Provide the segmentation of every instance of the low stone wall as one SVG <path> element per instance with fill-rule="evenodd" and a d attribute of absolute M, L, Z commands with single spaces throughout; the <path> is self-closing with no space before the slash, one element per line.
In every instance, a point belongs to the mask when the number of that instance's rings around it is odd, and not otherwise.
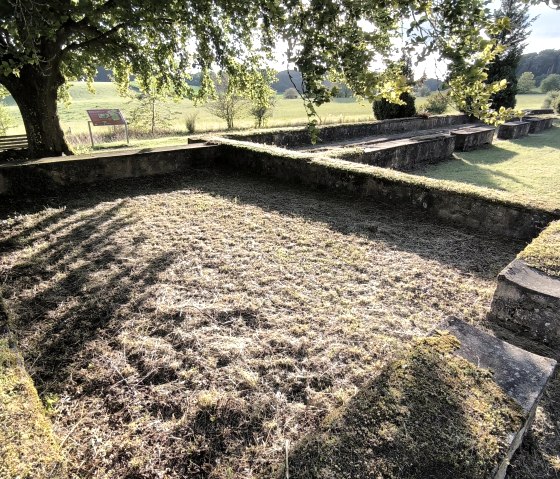
<path fill-rule="evenodd" d="M 524 117 L 523 120 L 525 122 L 529 122 L 530 126 L 529 133 L 539 133 L 543 131 L 552 127 L 552 118 Z"/>
<path fill-rule="evenodd" d="M 554 110 L 549 108 L 550 109 L 529 109 L 523 110 L 525 113 L 530 114 L 536 115 L 541 114 L 554 114 Z"/>
<path fill-rule="evenodd" d="M 403 173 L 337 159 L 320 158 L 311 154 L 291 152 L 278 148 L 214 138 L 211 145 L 200 144 L 180 147 L 108 153 L 99 155 L 53 158 L 17 164 L 0 165 L 0 195 L 40 194 L 61 189 L 71 185 L 95 183 L 115 179 L 145 177 L 186 172 L 198 168 L 227 168 L 315 187 L 322 187 L 396 204 L 407 205 L 448 223 L 504 236 L 529 240 L 536 236 L 542 228 L 560 216 L 560 212 L 525 205 L 508 199 L 507 195 L 479 188 L 409 175 Z"/>
<path fill-rule="evenodd" d="M 410 138 L 384 142 L 356 151 L 345 153 L 343 148 L 337 155 L 338 158 L 350 161 L 402 171 L 410 171 L 422 166 L 447 160 L 452 156 L 455 146 L 455 138 L 450 135 L 430 135 L 432 136 Z"/>
<path fill-rule="evenodd" d="M 454 183 L 422 178 L 390 170 L 334 159 L 318 158 L 312 155 L 290 152 L 277 148 L 253 145 L 223 140 L 221 162 L 223 167 L 304 185 L 345 192 L 386 202 L 415 208 L 428 215 L 451 224 L 509 237 L 528 240 L 536 236 L 541 229 L 553 220 L 560 217 L 559 213 L 500 199 L 501 195 L 480 188 L 458 185 Z"/>
<path fill-rule="evenodd" d="M 530 126 L 530 122 L 518 121 L 516 122 L 508 122 L 503 124 L 499 126 L 498 131 L 498 138 L 507 140 L 516 139 L 529 135 Z"/>
<path fill-rule="evenodd" d="M 349 138 L 356 138 L 386 134 L 395 134 L 414 131 L 449 127 L 469 123 L 469 117 L 465 115 L 448 115 L 425 118 L 418 117 L 336 125 L 319 126 L 318 143 L 345 140 Z M 307 145 L 311 145 L 311 138 L 307 127 L 298 127 L 300 128 L 272 129 L 263 131 L 232 133 L 223 136 L 235 140 L 288 147 L 295 147 Z"/>
<path fill-rule="evenodd" d="M 459 129 L 450 131 L 451 135 L 455 136 L 455 151 L 470 151 L 481 148 L 481 147 L 492 144 L 494 135 L 496 128 L 488 126 L 474 126 L 472 127 Z"/>
<path fill-rule="evenodd" d="M 498 284 L 493 299 L 489 318 L 495 322 L 519 335 L 526 336 L 553 347 L 560 347 L 560 278 L 553 277 L 528 266 L 524 261 L 516 259 L 503 270 L 498 277 Z"/>
<path fill-rule="evenodd" d="M 0 165 L 0 195 L 15 195 L 29 193 L 41 193 L 58 190 L 68 185 L 92 183 L 115 179 L 134 178 L 185 172 L 194 168 L 213 168 L 220 152 L 217 146 L 197 144 L 186 146 L 135 150 L 89 155 L 51 158 L 21 163 L 11 163 Z"/>

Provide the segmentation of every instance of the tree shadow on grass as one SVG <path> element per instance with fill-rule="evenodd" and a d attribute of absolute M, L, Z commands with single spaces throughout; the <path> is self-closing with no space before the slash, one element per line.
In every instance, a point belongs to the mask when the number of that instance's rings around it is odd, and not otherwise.
<path fill-rule="evenodd" d="M 321 191 L 313 191 L 250 178 L 203 172 L 191 178 L 165 177 L 144 181 L 112 182 L 104 186 L 81 188 L 34 203 L 14 203 L 15 211 L 22 213 L 42 210 L 45 204 L 54 208 L 32 226 L 21 225 L 1 240 L 5 252 L 26 249 L 19 263 L 8 269 L 2 280 L 9 282 L 12 296 L 20 296 L 17 327 L 30 369 L 42 393 L 64 394 L 67 387 L 75 394 L 106 397 L 103 411 L 124 436 L 128 423 L 148 419 L 159 424 L 166 418 L 178 416 L 186 409 L 171 392 L 166 399 L 147 397 L 151 403 L 136 410 L 126 402 L 131 402 L 126 378 L 119 376 L 118 354 L 128 354 L 127 360 L 135 369 L 134 395 L 152 394 L 158 385 L 176 384 L 176 373 L 159 350 L 147 351 L 159 361 L 155 371 L 148 360 L 116 343 L 124 321 L 146 312 L 151 322 L 150 288 L 176 259 L 176 252 L 169 248 L 139 261 L 127 262 L 127 257 L 136 258 L 136 248 L 143 243 L 141 228 L 127 239 L 116 233 L 136 226 L 136 220 L 127 207 L 128 199 L 188 189 L 255 206 L 263 210 L 326 224 L 336 232 L 363 237 L 373 245 L 384 243 L 398 251 L 409 252 L 446 264 L 472 275 L 488 275 L 487 266 L 508 262 L 513 250 L 502 246 L 500 242 L 423 220 L 411 219 L 409 211 Z M 227 398 L 201 409 L 169 434 L 158 433 L 146 427 L 141 440 L 166 450 L 166 465 L 193 477 L 207 478 L 234 451 L 254 446 L 263 421 L 273 415 L 270 404 L 236 403 Z M 136 477 L 126 463 L 135 454 L 134 448 L 124 442 L 114 460 L 131 473 L 125 477 Z M 157 343 L 159 333 L 144 324 L 139 336 Z M 160 315 L 154 328 L 162 328 L 178 319 Z M 106 374 L 94 372 L 103 367 L 110 371 Z M 96 349 L 96 342 L 102 343 L 103 350 Z M 216 320 L 224 317 L 217 311 Z"/>
<path fill-rule="evenodd" d="M 28 299 L 17 312 L 18 321 L 16 328 L 19 336 L 25 339 L 25 349 L 29 368 L 41 392 L 47 392 L 51 386 L 64 380 L 68 375 L 68 370 L 87 342 L 94 340 L 98 334 L 109 335 L 118 329 L 118 309 L 129 301 L 133 291 L 144 291 L 148 285 L 155 283 L 158 273 L 165 270 L 173 261 L 173 251 L 150 258 L 141 268 L 122 265 L 114 269 L 113 262 L 123 254 L 123 245 L 113 242 L 115 233 L 132 224 L 133 220 L 129 214 L 119 214 L 125 200 L 101 211 L 94 210 L 87 213 L 68 210 L 56 211 L 36 224 L 31 230 L 27 229 L 16 235 L 3 240 L 0 245 L 9 250 L 24 240 L 32 238 L 26 245 L 34 250 L 25 259 L 12 267 L 2 280 L 9 283 L 12 291 L 16 288 Z M 130 245 L 125 245 L 127 249 L 134 250 Z"/>
<path fill-rule="evenodd" d="M 517 430 L 521 424 L 520 408 L 495 386 L 490 374 L 477 368 L 463 359 L 453 356 L 448 345 L 437 341 L 449 341 L 449 336 L 435 340 L 431 338 L 414 344 L 409 352 L 387 366 L 377 378 L 367 384 L 344 406 L 339 415 L 332 415 L 318 432 L 302 440 L 288 457 L 289 476 L 294 479 L 450 479 L 486 479 L 502 461 L 507 450 L 507 435 Z M 503 421 L 509 412 L 509 420 Z"/>

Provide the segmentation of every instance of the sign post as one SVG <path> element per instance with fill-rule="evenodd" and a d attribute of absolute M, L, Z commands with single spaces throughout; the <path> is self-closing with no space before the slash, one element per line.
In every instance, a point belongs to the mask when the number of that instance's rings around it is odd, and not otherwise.
<path fill-rule="evenodd" d="M 92 147 L 94 146 L 94 143 L 92 131 L 92 126 L 107 126 L 124 125 L 127 144 L 129 144 L 128 124 L 119 109 L 97 109 L 95 110 L 87 110 L 88 116 L 90 117 L 90 121 L 88 121 L 88 125 Z"/>

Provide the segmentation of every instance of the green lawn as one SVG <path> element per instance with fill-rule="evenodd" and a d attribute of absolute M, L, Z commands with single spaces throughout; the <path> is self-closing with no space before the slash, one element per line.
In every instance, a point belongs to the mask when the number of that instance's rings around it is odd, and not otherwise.
<path fill-rule="evenodd" d="M 68 105 L 59 104 L 59 114 L 64 132 L 70 131 L 75 134 L 87 133 L 88 129 L 86 109 L 105 108 L 119 108 L 129 119 L 132 111 L 138 106 L 139 101 L 119 96 L 113 83 L 95 83 L 95 94 L 88 92 L 85 82 L 74 82 L 69 90 L 73 101 Z M 195 106 L 193 102 L 188 100 L 182 100 L 177 102 L 171 101 L 164 103 L 162 107 L 170 119 L 170 128 L 179 131 L 185 131 L 185 115 L 198 111 L 197 128 L 201 131 L 212 131 L 225 129 L 227 123 L 210 114 L 202 105 Z M 371 109 L 369 104 L 348 99 L 339 99 L 318 108 L 320 119 L 326 123 L 366 120 L 372 118 Z M 304 108 L 301 100 L 286 100 L 279 94 L 273 116 L 269 122 L 269 126 L 289 126 L 304 124 L 307 120 Z M 16 105 L 10 99 L 6 99 L 5 103 L 17 124 L 14 128 L 10 129 L 8 134 L 24 133 L 23 125 Z M 245 128 L 253 127 L 253 120 L 248 116 L 236 122 L 236 127 Z M 98 128 L 95 132 L 100 132 L 104 129 Z"/>
<path fill-rule="evenodd" d="M 418 174 L 431 178 L 457 181 L 494 189 L 507 191 L 513 194 L 521 200 L 530 200 L 546 206 L 560 208 L 560 125 L 556 124 L 553 128 L 543 133 L 512 141 L 496 141 L 491 148 L 456 154 L 455 160 L 433 165 Z"/>
<path fill-rule="evenodd" d="M 80 135 L 88 132 L 86 109 L 103 108 L 119 108 L 127 118 L 137 105 L 137 101 L 119 96 L 113 83 L 95 83 L 96 94 L 89 92 L 84 82 L 73 82 L 70 91 L 72 101 L 69 105 L 59 104 L 59 113 L 63 131 Z M 182 100 L 178 102 L 170 101 L 163 106 L 167 111 L 170 121 L 170 129 L 180 132 L 185 132 L 185 115 L 198 111 L 197 126 L 198 131 L 210 131 L 223 130 L 226 126 L 225 122 L 213 116 L 202 106 L 195 106 L 193 102 L 188 100 Z M 354 99 L 337 99 L 318 108 L 318 112 L 322 122 L 327 123 L 368 120 L 373 118 L 370 105 L 366 102 L 355 101 Z M 269 122 L 269 126 L 291 126 L 305 124 L 307 120 L 302 102 L 297 99 L 288 101 L 279 94 L 273 116 Z M 544 96 L 540 94 L 518 95 L 518 107 L 523 108 L 540 107 Z M 16 126 L 10 129 L 8 134 L 14 134 L 25 133 L 16 104 L 9 98 L 4 101 L 16 122 Z M 241 128 L 248 128 L 253 126 L 253 120 L 249 118 L 242 118 L 235 125 Z M 426 98 L 417 98 L 417 106 L 425 104 Z M 96 133 L 102 133 L 105 129 L 97 128 Z M 83 143 L 89 142 L 86 137 Z M 456 110 L 450 109 L 450 114 Z"/>

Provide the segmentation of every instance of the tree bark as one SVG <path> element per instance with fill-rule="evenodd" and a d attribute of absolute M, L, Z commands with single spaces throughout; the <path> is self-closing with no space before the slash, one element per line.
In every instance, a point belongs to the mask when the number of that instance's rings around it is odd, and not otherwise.
<path fill-rule="evenodd" d="M 25 65 L 20 71 L 18 76 L 12 74 L 0 79 L 11 95 L 18 106 L 22 117 L 27 135 L 29 147 L 29 157 L 36 158 L 51 156 L 71 155 L 72 153 L 66 141 L 60 125 L 57 108 L 57 96 L 59 87 L 65 82 L 58 64 Z"/>

